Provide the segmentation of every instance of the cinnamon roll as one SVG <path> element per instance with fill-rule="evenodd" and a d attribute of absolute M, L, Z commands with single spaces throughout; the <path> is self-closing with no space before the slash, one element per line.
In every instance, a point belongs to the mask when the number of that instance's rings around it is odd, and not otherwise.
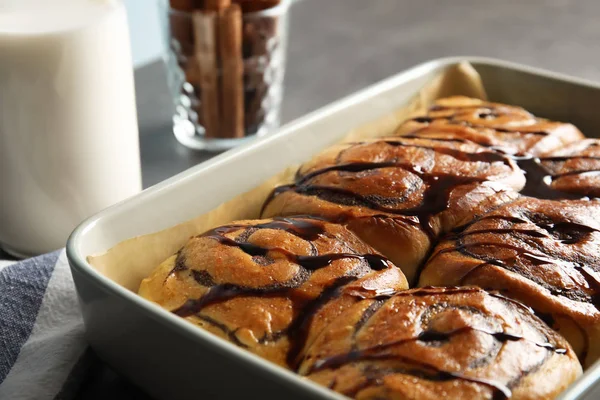
<path fill-rule="evenodd" d="M 526 157 L 517 161 L 520 166 L 526 173 L 527 183 L 522 193 L 534 197 L 550 199 L 576 199 L 584 197 L 600 197 L 600 141 L 596 139 L 589 139 L 576 142 L 552 152 L 546 154 L 537 158 Z"/>
<path fill-rule="evenodd" d="M 524 197 L 514 202 L 503 206 L 485 215 L 461 231 L 453 233 L 436 247 L 420 275 L 419 285 L 476 285 L 483 288 L 496 290 L 531 307 L 556 330 L 565 337 L 587 367 L 600 357 L 600 252 L 600 201 L 552 201 Z"/>
<path fill-rule="evenodd" d="M 467 139 L 483 146 L 497 148 L 508 154 L 523 155 L 528 154 L 536 156 L 556 149 L 564 145 L 584 139 L 582 133 L 571 124 L 551 121 L 536 117 L 521 107 L 489 102 L 461 96 L 438 99 L 425 115 L 415 118 L 406 122 L 398 129 L 397 134 L 422 137 L 435 138 L 440 136 Z"/>
<path fill-rule="evenodd" d="M 318 219 L 300 218 L 292 219 L 280 218 L 275 220 L 243 221 L 220 227 L 193 238 L 177 253 L 157 268 L 152 275 L 141 283 L 139 294 L 197 325 L 235 344 L 282 366 L 295 368 L 296 360 L 322 326 L 361 298 L 368 298 L 407 288 L 406 279 L 400 270 L 342 226 L 327 223 Z"/>
<path fill-rule="evenodd" d="M 524 186 L 524 176 L 514 162 L 506 156 L 467 141 L 447 139 L 398 138 L 394 137 L 340 145 L 330 148 L 299 169 L 295 184 L 277 188 L 264 205 L 263 217 L 298 215 L 315 215 L 343 224 L 401 268 L 411 282 L 414 278 L 417 266 L 421 264 L 439 234 L 469 221 L 472 217 L 516 197 L 512 189 L 518 190 Z"/>
<path fill-rule="evenodd" d="M 581 374 L 581 367 L 573 351 L 567 342 L 533 314 L 530 309 L 515 301 L 471 287 L 457 288 L 426 288 L 409 290 L 384 299 L 369 299 L 357 303 L 327 326 L 306 353 L 299 372 L 314 381 L 352 398 L 364 400 L 389 399 L 436 400 L 441 399 L 553 399 Z"/>

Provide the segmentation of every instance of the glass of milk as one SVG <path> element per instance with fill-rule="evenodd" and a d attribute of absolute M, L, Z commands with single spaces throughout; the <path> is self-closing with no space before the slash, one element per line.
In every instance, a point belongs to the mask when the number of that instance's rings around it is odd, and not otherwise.
<path fill-rule="evenodd" d="M 0 245 L 11 254 L 22 257 L 44 253 L 63 247 L 71 231 L 84 219 L 104 208 L 135 194 L 141 190 L 139 144 L 131 53 L 125 9 L 120 0 L 0 0 Z"/>

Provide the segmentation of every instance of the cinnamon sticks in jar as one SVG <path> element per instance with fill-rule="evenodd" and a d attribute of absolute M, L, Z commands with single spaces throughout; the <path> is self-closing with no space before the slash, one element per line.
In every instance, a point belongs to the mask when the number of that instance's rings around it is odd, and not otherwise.
<path fill-rule="evenodd" d="M 205 129 L 205 137 L 210 138 L 219 136 L 221 121 L 221 114 L 219 101 L 214 101 L 215 98 L 219 99 L 219 92 L 220 88 L 219 81 L 218 58 L 215 50 L 217 46 L 217 33 L 215 29 L 215 24 L 219 15 L 214 11 L 208 11 L 204 12 L 194 11 L 192 17 L 193 23 L 195 50 L 195 65 L 198 69 L 197 77 L 199 77 L 200 95 L 202 110 L 202 122 Z"/>
<path fill-rule="evenodd" d="M 220 14 L 219 35 L 219 49 L 221 60 L 222 75 L 221 84 L 221 106 L 223 111 L 222 128 L 222 137 L 233 138 L 239 138 L 244 137 L 244 89 L 243 74 L 244 68 L 242 56 L 242 14 L 241 9 L 238 4 L 233 4 Z"/>
<path fill-rule="evenodd" d="M 177 41 L 182 42 L 179 47 L 185 54 L 177 59 L 185 74 L 186 81 L 193 87 L 198 100 L 194 111 L 198 117 L 198 122 L 204 129 L 206 138 L 240 138 L 253 133 L 247 129 L 260 122 L 260 110 L 263 98 L 268 90 L 267 83 L 262 75 L 254 78 L 251 83 L 248 77 L 257 73 L 244 74 L 245 60 L 269 55 L 265 40 L 265 29 L 256 22 L 253 30 L 253 22 L 244 22 L 244 15 L 261 11 L 278 5 L 281 0 L 170 0 L 171 9 L 184 13 L 191 13 L 191 27 L 173 26 L 175 19 L 171 18 L 171 33 Z M 256 80 L 263 83 L 257 85 Z M 247 87 L 250 82 L 252 87 Z"/>

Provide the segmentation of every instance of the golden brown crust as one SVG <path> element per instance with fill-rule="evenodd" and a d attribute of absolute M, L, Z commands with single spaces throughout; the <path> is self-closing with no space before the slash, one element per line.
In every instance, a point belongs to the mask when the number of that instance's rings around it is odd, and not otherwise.
<path fill-rule="evenodd" d="M 570 124 L 551 121 L 536 117 L 522 108 L 503 104 L 487 102 L 461 96 L 456 96 L 437 100 L 425 115 L 408 121 L 399 127 L 396 134 L 423 137 L 452 137 L 470 140 L 483 146 L 498 148 L 508 154 L 523 154 L 539 155 L 552 151 L 565 145 L 585 138 L 577 128 Z"/>
<path fill-rule="evenodd" d="M 548 318 L 549 323 L 567 338 L 580 357 L 588 366 L 600 356 L 600 313 L 598 309 L 600 290 L 600 201 L 550 201 L 523 197 L 488 214 L 462 231 L 454 234 L 439 244 L 426 264 L 420 276 L 419 286 L 440 285 L 475 285 L 488 289 L 500 290 L 504 294 L 523 302 Z"/>
<path fill-rule="evenodd" d="M 360 298 L 367 298 L 407 288 L 406 279 L 400 270 L 361 241 L 344 227 L 313 219 L 302 218 L 255 221 L 242 221 L 210 231 L 201 236 L 192 238 L 177 254 L 166 261 L 148 278 L 143 281 L 139 291 L 141 295 L 197 325 L 217 335 L 284 367 L 294 367 L 294 361 L 322 326 Z M 312 319 L 317 311 L 320 317 Z"/>
<path fill-rule="evenodd" d="M 512 189 L 518 190 L 524 186 L 524 176 L 513 161 L 501 154 L 492 152 L 472 142 L 410 138 L 384 138 L 336 146 L 327 150 L 302 167 L 294 185 L 278 188 L 265 205 L 263 216 L 288 215 L 317 215 L 346 225 L 360 237 L 401 267 L 410 281 L 415 277 L 415 272 L 439 234 L 469 221 L 475 214 L 483 212 L 517 196 Z"/>
<path fill-rule="evenodd" d="M 551 330 L 526 307 L 497 295 L 487 293 L 479 288 L 416 288 L 383 300 L 366 300 L 358 303 L 336 319 L 322 332 L 308 352 L 299 372 L 320 384 L 353 398 L 364 400 L 389 399 L 435 400 L 444 398 L 461 399 L 543 399 L 554 398 L 581 374 L 581 368 L 573 351 L 562 337 Z"/>
<path fill-rule="evenodd" d="M 600 141 L 597 139 L 588 139 L 582 141 L 576 142 L 552 152 L 542 155 L 537 162 L 546 173 L 548 184 L 554 191 L 577 195 L 580 197 L 600 197 Z"/>

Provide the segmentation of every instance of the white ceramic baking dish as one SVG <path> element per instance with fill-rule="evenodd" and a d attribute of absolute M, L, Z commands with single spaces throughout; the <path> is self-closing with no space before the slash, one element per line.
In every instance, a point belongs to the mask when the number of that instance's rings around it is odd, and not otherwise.
<path fill-rule="evenodd" d="M 600 86 L 591 82 L 491 59 L 463 57 L 435 60 L 420 65 L 306 116 L 284 127 L 276 134 L 223 154 L 147 190 L 139 195 L 100 213 L 80 225 L 68 241 L 67 252 L 80 300 L 89 342 L 99 356 L 115 369 L 158 399 L 165 400 L 238 398 L 243 397 L 270 399 L 342 399 L 339 395 L 269 363 L 202 330 L 149 302 L 104 276 L 85 260 L 88 255 L 101 253 L 125 239 L 157 231 L 191 219 L 256 186 L 291 164 L 304 161 L 323 148 L 341 139 L 352 129 L 387 115 L 403 106 L 427 83 L 445 69 L 468 60 L 480 75 L 491 100 L 521 105 L 540 115 L 575 123 L 590 137 L 598 136 L 600 117 L 597 107 L 600 102 Z M 600 377 L 600 364 L 596 364 L 563 394 L 562 399 L 600 399 L 600 388 L 594 390 L 594 385 Z"/>

